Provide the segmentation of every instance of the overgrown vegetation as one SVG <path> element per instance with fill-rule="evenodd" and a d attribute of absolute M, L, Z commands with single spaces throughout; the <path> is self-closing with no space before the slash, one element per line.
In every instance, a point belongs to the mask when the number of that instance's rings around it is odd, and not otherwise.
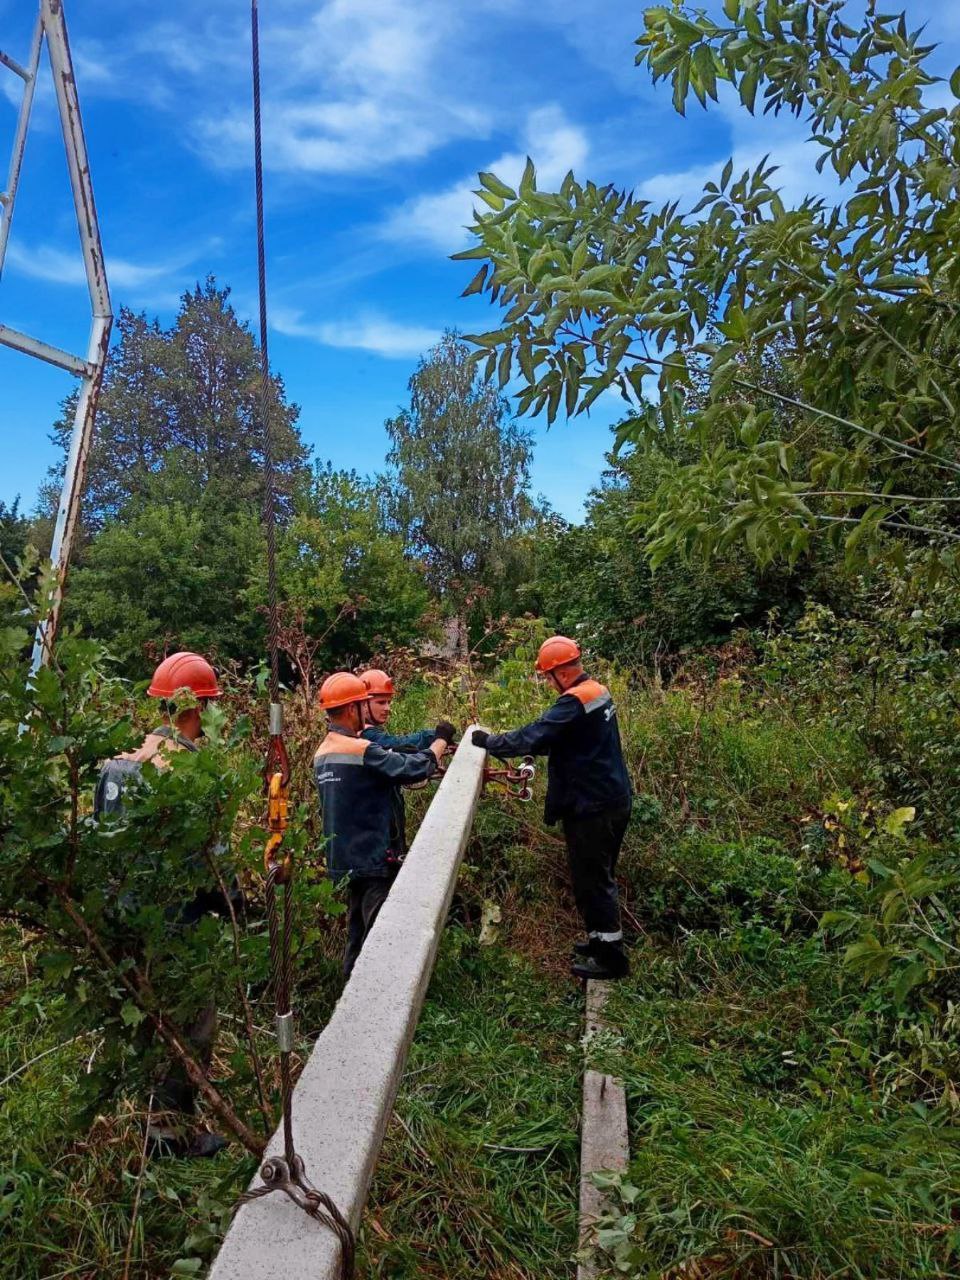
<path fill-rule="evenodd" d="M 753 633 L 675 669 L 669 684 L 609 669 L 638 796 L 623 863 L 627 920 L 636 937 L 634 975 L 616 997 L 620 1039 L 592 1050 L 627 1080 L 636 1159 L 622 1193 L 628 1202 L 602 1238 L 627 1275 L 667 1274 L 695 1260 L 703 1275 L 950 1275 L 960 1171 L 956 1118 L 957 1034 L 953 975 L 960 897 L 953 884 L 954 838 L 936 816 L 943 781 L 903 749 L 910 737 L 879 733 L 903 692 L 888 672 L 876 675 L 863 629 L 832 629 L 833 679 L 864 718 L 852 717 L 813 673 L 829 622 L 820 607 L 791 632 Z M 580 1010 L 564 961 L 576 925 L 566 886 L 562 845 L 526 809 L 489 799 L 482 806 L 441 961 L 430 994 L 363 1234 L 364 1265 L 372 1276 L 568 1276 L 574 1251 Z M 3 1034 L 13 1080 L 4 1115 L 19 1152 L 8 1186 L 8 1264 L 16 1275 L 47 1276 L 51 1249 L 66 1271 L 89 1259 L 106 1271 L 125 1250 L 140 1157 L 139 1069 L 112 1075 L 121 1095 L 91 1126 L 80 1107 L 106 1050 L 111 1026 L 99 1006 L 95 1027 L 63 1026 L 67 1002 L 53 995 L 30 929 L 7 968 Z M 147 1274 L 159 1276 L 178 1258 L 203 1264 L 251 1163 L 240 1153 L 201 1170 L 180 1163 L 148 1164 L 133 1247 Z M 398 727 L 412 727 L 441 706 L 500 722 L 535 713 L 541 697 L 527 675 L 542 623 L 516 630 L 498 668 L 460 681 L 415 685 L 397 712 Z M 307 901 L 302 906 L 300 1028 L 305 1040 L 320 1026 L 335 994 L 339 925 Z M 238 1007 L 227 992 L 215 1074 L 231 1078 L 231 1098 L 255 1112 Z M 253 989 L 255 1022 L 267 1022 L 265 995 Z M 252 946 L 260 929 L 255 885 L 251 894 Z M 33 1109 L 58 1121 L 23 1125 Z"/>
<path fill-rule="evenodd" d="M 444 716 L 506 727 L 535 716 L 549 696 L 529 678 L 537 643 L 554 628 L 575 633 L 614 694 L 637 801 L 620 868 L 635 968 L 610 1009 L 618 1029 L 585 1049 L 627 1083 L 633 1156 L 599 1240 L 608 1274 L 642 1280 L 936 1280 L 960 1269 L 960 747 L 960 573 L 956 559 L 957 269 L 958 76 L 934 106 L 921 36 L 870 4 L 727 0 L 705 12 L 680 3 L 647 10 L 637 62 L 671 82 L 677 109 L 736 91 L 743 105 L 806 114 L 841 194 L 786 209 L 769 166 L 741 177 L 728 164 L 689 213 L 568 176 L 556 194 L 539 191 L 532 163 L 517 190 L 482 174 L 473 283 L 507 308 L 502 328 L 476 338 L 489 377 L 522 379 L 519 409 L 577 412 L 617 385 L 630 406 L 582 525 L 568 526 L 529 498 L 530 440 L 451 332 L 413 374 L 410 407 L 391 419 L 391 471 L 366 478 L 309 462 L 280 381 L 271 388 L 279 447 L 281 634 L 297 802 L 299 1031 L 306 1051 L 339 992 L 340 904 L 323 877 L 308 765 L 322 728 L 315 693 L 325 671 L 379 656 L 405 690 L 392 724 L 406 731 Z M 222 1017 L 202 1117 L 240 1139 L 261 1133 L 276 1105 L 260 868 L 263 600 L 255 341 L 213 279 L 187 294 L 170 330 L 124 311 L 91 468 L 89 504 L 56 662 L 31 683 L 22 665 L 49 518 L 0 504 L 0 736 L 0 1268 L 22 1278 L 201 1275 L 253 1164 L 239 1141 L 210 1164 L 143 1160 L 143 1119 L 174 1028 L 215 996 Z M 566 968 L 575 923 L 561 841 L 528 810 L 491 796 L 483 801 L 361 1237 L 364 1273 L 391 1278 L 569 1278 L 574 1267 L 581 1008 Z M 99 763 L 154 727 L 140 693 L 154 657 L 181 645 L 211 650 L 228 682 L 222 709 L 207 713 L 205 747 L 145 776 L 121 821 L 93 823 L 90 798 Z M 179 913 L 218 878 L 245 887 L 246 913 L 179 928 Z M 455 662 L 423 645 L 457 617 Z"/>

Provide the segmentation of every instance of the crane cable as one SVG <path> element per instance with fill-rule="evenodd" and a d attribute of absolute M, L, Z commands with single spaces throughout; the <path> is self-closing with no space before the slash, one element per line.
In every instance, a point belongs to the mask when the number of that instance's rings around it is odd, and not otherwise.
<path fill-rule="evenodd" d="M 276 510 L 268 342 L 261 121 L 261 91 L 258 0 L 251 0 L 252 61 L 260 338 L 260 425 L 263 433 L 264 499 L 267 563 L 269 683 L 269 736 L 265 764 L 269 835 L 264 853 L 265 884 L 277 1042 L 280 1056 L 283 1156 L 265 1159 L 260 1171 L 263 1184 L 241 1197 L 242 1204 L 280 1190 L 337 1236 L 340 1246 L 340 1280 L 350 1280 L 354 1273 L 355 1241 L 352 1228 L 331 1198 L 308 1183 L 302 1158 L 295 1151 L 292 1112 L 293 1089 L 291 1056 L 294 1046 L 292 984 L 293 852 L 281 849 L 287 820 L 290 765 L 284 741 L 279 672 L 279 613 L 276 556 Z M 278 885 L 283 889 L 282 923 L 278 902 Z"/>

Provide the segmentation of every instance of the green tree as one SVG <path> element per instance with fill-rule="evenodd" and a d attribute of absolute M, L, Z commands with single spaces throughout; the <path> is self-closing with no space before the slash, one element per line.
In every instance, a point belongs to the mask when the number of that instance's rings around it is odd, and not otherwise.
<path fill-rule="evenodd" d="M 385 423 L 392 445 L 386 482 L 386 506 L 410 550 L 422 560 L 429 583 L 453 613 L 460 614 L 477 589 L 490 591 L 512 573 L 517 537 L 534 525 L 538 514 L 529 492 L 529 469 L 532 453 L 532 436 L 510 419 L 508 403 L 498 392 L 478 379 L 468 348 L 455 332 L 447 332 L 439 344 L 422 360 L 409 383 L 410 406 Z"/>
<path fill-rule="evenodd" d="M 141 498 L 127 505 L 121 518 L 109 521 L 88 546 L 82 563 L 72 573 L 65 601 L 64 622 L 77 624 L 107 645 L 129 675 L 142 676 L 150 662 L 176 648 L 193 649 L 223 658 L 251 659 L 263 649 L 263 619 L 251 588 L 260 573 L 264 553 L 259 514 L 254 507 L 231 503 L 219 489 L 210 488 L 196 500 L 191 499 L 192 482 L 174 467 L 149 481 Z"/>
<path fill-rule="evenodd" d="M 119 515 L 130 500 L 148 494 L 152 478 L 175 462 L 181 481 L 189 481 L 195 498 L 211 487 L 231 495 L 233 501 L 263 505 L 262 432 L 259 422 L 259 355 L 249 325 L 241 322 L 229 300 L 230 291 L 211 278 L 184 293 L 176 320 L 168 330 L 125 307 L 118 318 L 119 339 L 113 348 L 101 398 L 84 493 L 84 523 L 92 531 Z M 307 456 L 296 426 L 299 409 L 287 403 L 282 379 L 272 377 L 270 399 L 277 485 L 282 494 L 288 493 Z M 66 456 L 77 398 L 69 397 L 51 435 Z M 63 461 L 51 470 L 46 502 L 55 503 L 63 473 Z M 288 504 L 281 498 L 281 512 L 288 511 Z"/>
<path fill-rule="evenodd" d="M 602 484 L 589 495 L 585 521 L 577 526 L 558 520 L 545 527 L 537 549 L 534 579 L 538 607 L 557 631 L 574 634 L 605 655 L 629 663 L 647 663 L 687 646 L 720 642 L 735 628 L 756 625 L 772 607 L 783 616 L 799 612 L 808 580 L 797 571 L 759 568 L 741 549 L 731 548 L 708 564 L 687 562 L 674 552 L 655 573 L 645 557 L 637 555 L 636 512 L 642 509 L 677 462 L 663 451 L 639 451 L 627 456 L 610 454 Z"/>
<path fill-rule="evenodd" d="M 30 521 L 20 513 L 19 496 L 10 506 L 0 500 L 0 624 L 21 615 L 25 603 L 17 576 L 18 565 L 25 555 L 29 539 Z"/>
<path fill-rule="evenodd" d="M 726 80 L 752 113 L 759 93 L 765 111 L 806 116 L 820 167 L 830 165 L 842 187 L 836 203 L 811 197 L 788 209 L 777 189 L 773 164 L 736 176 L 729 161 L 690 212 L 671 204 L 657 210 L 628 192 L 567 176 L 557 193 L 539 192 L 531 163 L 516 191 L 492 174 L 481 174 L 475 246 L 459 256 L 485 260 L 465 292 L 489 292 L 506 310 L 501 328 L 473 339 L 502 387 L 514 373 L 522 380 L 520 411 L 581 413 L 608 387 L 617 387 L 634 410 L 621 439 L 645 443 L 663 431 L 680 433 L 697 444 L 697 457 L 665 478 L 652 503 L 656 518 L 638 525 L 656 564 L 678 548 L 714 552 L 741 538 L 759 559 L 796 558 L 825 543 L 853 556 L 883 548 L 906 566 L 911 545 L 928 544 L 925 566 L 935 572 L 951 562 L 957 540 L 960 298 L 955 246 L 960 228 L 956 156 L 960 138 L 960 106 L 931 106 L 926 92 L 937 80 L 925 67 L 932 48 L 899 17 L 832 0 L 724 0 L 722 19 L 681 3 L 647 9 L 637 59 L 657 79 L 670 78 L 676 108 L 684 112 L 691 90 L 706 107 Z M 745 367 L 774 342 L 786 343 L 795 386 L 789 430 L 773 411 L 783 393 L 752 378 Z M 644 379 L 657 379 L 659 407 L 643 403 Z M 830 434 L 815 451 L 805 445 L 813 423 Z M 706 395 L 692 396 L 696 364 L 707 371 Z M 953 100 L 960 92 L 960 69 L 949 81 Z"/>
<path fill-rule="evenodd" d="M 10 506 L 0 500 L 0 553 L 7 565 L 13 568 L 26 549 L 29 531 L 30 521 L 20 512 L 20 500 L 18 496 Z"/>
<path fill-rule="evenodd" d="M 409 643 L 419 632 L 431 598 L 422 573 L 407 557 L 402 539 L 384 527 L 376 485 L 350 472 L 318 464 L 309 478 L 302 478 L 294 495 L 293 516 L 282 537 L 279 549 L 279 574 L 286 619 L 294 639 L 300 634 L 313 642 L 312 651 L 326 666 L 350 666 L 389 645 Z M 309 675 L 291 651 L 303 679 Z"/>

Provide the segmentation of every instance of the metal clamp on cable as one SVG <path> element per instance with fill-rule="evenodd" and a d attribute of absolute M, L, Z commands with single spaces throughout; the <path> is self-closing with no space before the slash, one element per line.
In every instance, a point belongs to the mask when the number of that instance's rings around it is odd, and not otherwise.
<path fill-rule="evenodd" d="M 294 1016 L 292 1011 L 282 1014 L 275 1014 L 275 1029 L 278 1051 L 282 1053 L 292 1052 L 294 1048 Z"/>
<path fill-rule="evenodd" d="M 288 787 L 290 780 L 290 764 L 283 736 L 283 709 L 280 703 L 271 701 L 269 711 L 269 732 L 270 736 L 266 754 L 265 771 L 265 779 L 268 785 L 273 774 L 279 772 L 284 787 Z"/>
<path fill-rule="evenodd" d="M 355 1239 L 350 1225 L 330 1197 L 314 1188 L 305 1176 L 304 1162 L 297 1154 L 290 1161 L 278 1156 L 265 1161 L 260 1170 L 263 1186 L 247 1192 L 240 1197 L 240 1203 L 248 1203 L 276 1191 L 282 1192 L 308 1214 L 323 1224 L 335 1234 L 341 1246 L 340 1275 L 346 1280 L 354 1275 L 355 1259 Z"/>

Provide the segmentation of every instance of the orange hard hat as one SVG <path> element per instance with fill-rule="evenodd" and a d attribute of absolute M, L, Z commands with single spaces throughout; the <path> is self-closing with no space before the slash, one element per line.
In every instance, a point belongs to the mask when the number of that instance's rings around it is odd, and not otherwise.
<path fill-rule="evenodd" d="M 348 705 L 355 702 L 366 701 L 370 695 L 367 687 L 359 677 L 348 672 L 337 672 L 327 678 L 322 684 L 319 696 L 321 707 L 326 710 L 330 710 Z"/>
<path fill-rule="evenodd" d="M 149 696 L 170 699 L 182 688 L 190 689 L 197 698 L 220 698 L 221 693 L 213 667 L 205 658 L 193 652 L 182 651 L 168 656 L 156 669 L 147 692 Z"/>
<path fill-rule="evenodd" d="M 393 697 L 396 692 L 392 679 L 389 674 L 380 669 L 371 669 L 362 673 L 360 677 L 371 696 L 388 697 Z"/>
<path fill-rule="evenodd" d="M 549 638 L 541 645 L 536 662 L 536 671 L 546 673 L 556 668 L 577 660 L 581 657 L 581 651 L 579 645 L 573 640 L 560 635 Z"/>

